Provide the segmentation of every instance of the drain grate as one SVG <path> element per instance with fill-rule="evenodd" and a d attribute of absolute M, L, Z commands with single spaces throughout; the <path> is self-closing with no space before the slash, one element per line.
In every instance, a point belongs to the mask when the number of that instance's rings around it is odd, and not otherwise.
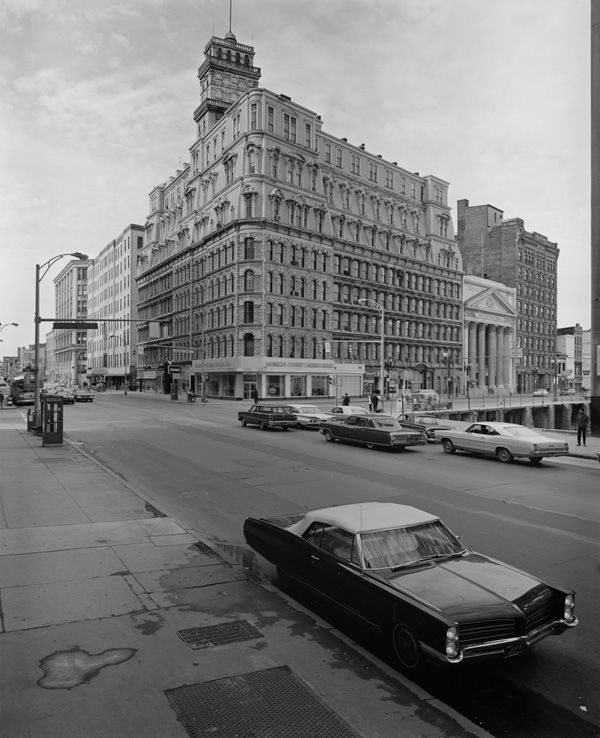
<path fill-rule="evenodd" d="M 240 738 L 244 737 L 279 738 L 359 738 L 356 733 L 286 666 L 273 668 L 172 689 L 165 692 L 179 720 L 191 738 Z"/>
<path fill-rule="evenodd" d="M 238 620 L 217 624 L 217 625 L 193 628 L 178 631 L 178 634 L 183 641 L 193 649 L 208 648 L 214 646 L 255 639 L 264 637 L 256 627 L 244 620 Z"/>

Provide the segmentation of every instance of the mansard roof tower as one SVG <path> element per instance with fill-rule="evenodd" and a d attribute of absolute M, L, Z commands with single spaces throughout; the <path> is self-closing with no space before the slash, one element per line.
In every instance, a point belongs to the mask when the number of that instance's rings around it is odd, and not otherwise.
<path fill-rule="evenodd" d="M 198 70 L 198 77 L 200 82 L 201 102 L 194 114 L 194 120 L 198 125 L 199 136 L 204 136 L 223 115 L 230 105 L 249 89 L 257 87 L 261 74 L 260 68 L 253 66 L 255 48 L 238 43 L 234 34 L 230 29 L 223 39 L 213 36 L 204 49 L 205 60 Z"/>

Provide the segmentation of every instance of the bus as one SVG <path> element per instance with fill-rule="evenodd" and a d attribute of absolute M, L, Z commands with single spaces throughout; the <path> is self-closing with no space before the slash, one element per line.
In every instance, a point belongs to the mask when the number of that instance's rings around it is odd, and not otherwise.
<path fill-rule="evenodd" d="M 17 406 L 22 405 L 31 405 L 35 404 L 34 380 L 33 374 L 29 372 L 25 372 L 24 374 L 13 378 L 11 382 L 11 389 L 10 394 L 13 405 Z"/>

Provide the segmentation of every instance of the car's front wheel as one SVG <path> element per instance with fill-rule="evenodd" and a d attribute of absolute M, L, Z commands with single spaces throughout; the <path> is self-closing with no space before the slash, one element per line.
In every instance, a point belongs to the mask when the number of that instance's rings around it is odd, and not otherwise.
<path fill-rule="evenodd" d="M 496 452 L 497 458 L 503 463 L 510 463 L 513 459 L 512 453 L 508 449 L 504 447 L 499 447 Z"/>
<path fill-rule="evenodd" d="M 368 442 L 364 445 L 366 445 L 366 448 L 371 450 L 375 448 L 375 444 L 372 443 L 372 442 Z"/>
<path fill-rule="evenodd" d="M 244 419 L 242 419 L 241 422 L 242 427 L 246 427 L 247 425 L 247 421 Z"/>
<path fill-rule="evenodd" d="M 421 648 L 416 633 L 411 629 L 401 624 L 397 624 L 392 627 L 391 637 L 393 653 L 401 666 L 408 670 L 413 671 L 419 667 L 421 660 Z"/>
<path fill-rule="evenodd" d="M 334 442 L 335 440 L 333 433 L 328 429 L 327 428 L 324 432 L 325 441 Z"/>
<path fill-rule="evenodd" d="M 260 429 L 264 431 L 266 431 L 268 428 L 268 423 L 264 421 L 263 420 L 260 424 Z"/>
<path fill-rule="evenodd" d="M 536 457 L 530 459 L 531 463 L 538 465 L 542 462 L 542 457 Z"/>
<path fill-rule="evenodd" d="M 450 439 L 444 439 L 442 443 L 444 452 L 447 454 L 452 454 L 456 451 L 455 447 L 453 443 Z"/>

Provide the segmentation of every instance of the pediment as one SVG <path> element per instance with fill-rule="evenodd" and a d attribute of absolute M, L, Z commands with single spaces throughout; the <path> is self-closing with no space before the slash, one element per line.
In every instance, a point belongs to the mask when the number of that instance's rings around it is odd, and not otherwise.
<path fill-rule="evenodd" d="M 470 297 L 464 304 L 465 309 L 475 310 L 501 314 L 515 315 L 515 309 L 500 295 L 492 288 L 490 288 Z"/>

